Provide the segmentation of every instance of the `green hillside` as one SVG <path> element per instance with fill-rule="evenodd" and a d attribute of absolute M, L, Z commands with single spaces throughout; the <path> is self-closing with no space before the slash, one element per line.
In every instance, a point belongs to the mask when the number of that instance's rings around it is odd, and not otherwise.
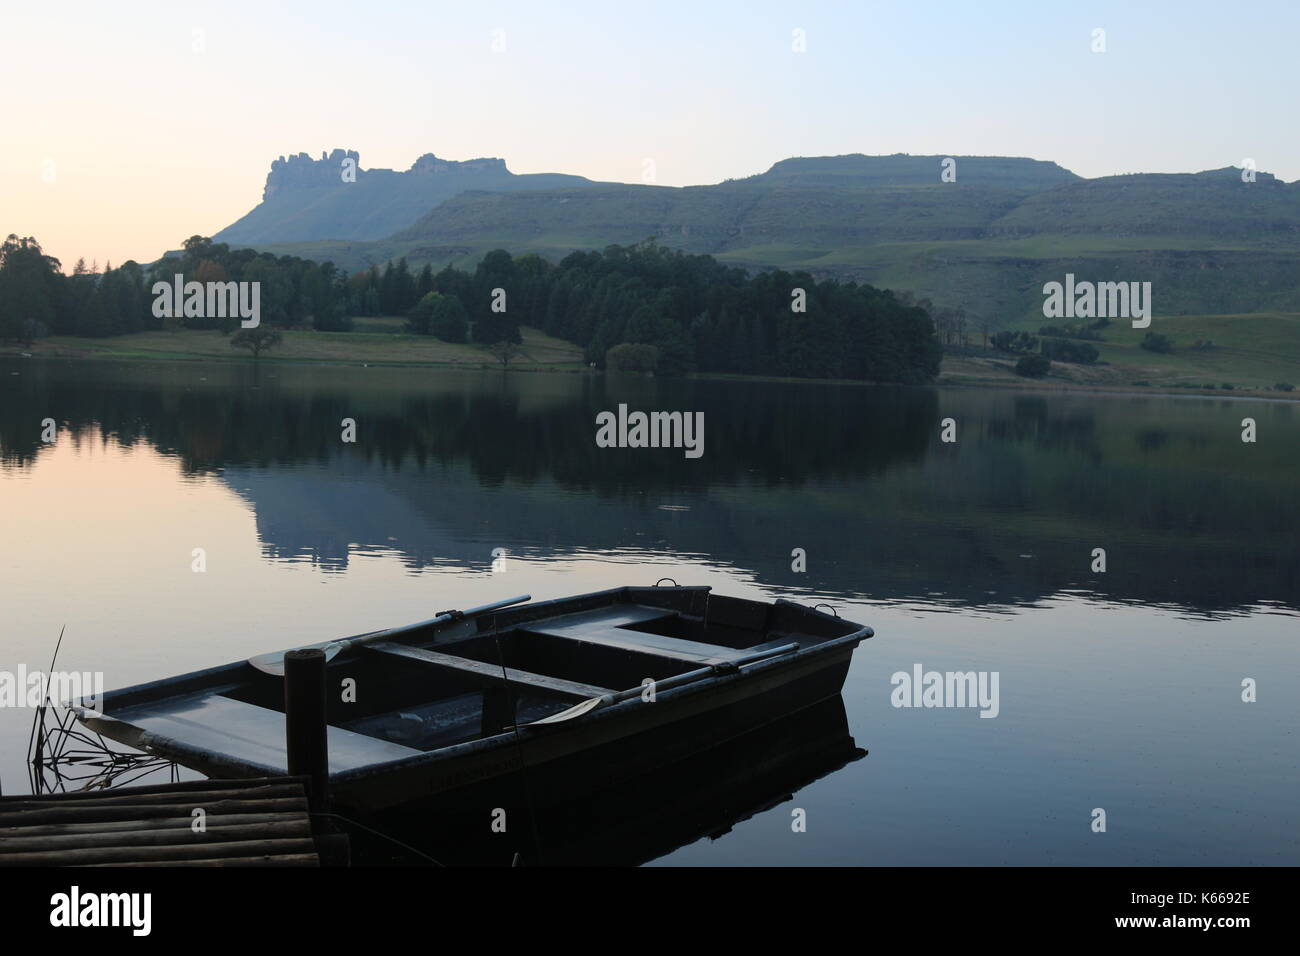
<path fill-rule="evenodd" d="M 1071 273 L 1083 281 L 1151 281 L 1156 316 L 1300 312 L 1300 183 L 1287 184 L 1262 171 L 1248 183 L 1234 167 L 1193 174 L 1146 174 L 1083 179 L 1053 163 L 1008 157 L 955 157 L 956 182 L 940 181 L 944 156 L 851 156 L 784 159 L 762 174 L 709 186 L 679 188 L 616 184 L 508 191 L 473 189 L 449 196 L 385 239 L 267 243 L 260 248 L 331 261 L 352 272 L 405 255 L 412 265 L 470 267 L 490 249 L 535 252 L 555 262 L 570 252 L 657 237 L 660 243 L 753 270 L 775 267 L 910 292 L 940 308 L 961 308 L 999 328 L 1035 329 L 1042 324 L 1042 285 Z"/>
<path fill-rule="evenodd" d="M 1266 392 L 1273 398 L 1296 398 L 1300 393 L 1275 390 L 1279 383 L 1300 386 L 1300 313 L 1266 312 L 1241 315 L 1197 315 L 1157 317 L 1152 325 L 1173 342 L 1174 350 L 1168 354 L 1150 351 L 1140 345 L 1148 330 L 1134 329 L 1130 322 L 1113 323 L 1104 330 L 1104 340 L 1091 342 L 1101 354 L 1097 365 L 1054 363 L 1045 385 L 1074 384 L 1128 388 L 1136 384 L 1165 389 L 1180 388 L 1223 391 L 1223 385 L 1231 385 L 1234 391 Z M 945 355 L 940 380 L 952 383 L 1004 383 L 1024 387 L 1027 381 L 1014 373 L 1014 357 L 993 354 Z"/>
<path fill-rule="evenodd" d="M 989 237 L 1078 236 L 1159 240 L 1165 237 L 1195 237 L 1206 244 L 1284 245 L 1289 248 L 1300 248 L 1300 183 L 1285 184 L 1268 174 L 1258 172 L 1255 183 L 1242 183 L 1239 169 L 1230 168 L 1193 174 L 1153 174 L 1118 176 L 1071 182 L 1030 196 L 989 227 Z"/>

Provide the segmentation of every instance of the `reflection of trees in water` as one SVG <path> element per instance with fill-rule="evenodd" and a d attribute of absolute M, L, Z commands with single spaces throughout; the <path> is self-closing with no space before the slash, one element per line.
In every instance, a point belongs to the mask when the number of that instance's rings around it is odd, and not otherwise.
<path fill-rule="evenodd" d="M 541 375 L 445 375 L 379 369 L 358 383 L 339 373 L 293 371 L 253 386 L 249 377 L 197 386 L 193 371 L 183 380 L 131 383 L 120 375 L 27 375 L 0 407 L 0 442 L 7 467 L 21 467 L 41 452 L 40 420 L 48 414 L 95 441 L 102 431 L 125 444 L 147 441 L 194 473 L 225 469 L 256 511 L 259 533 L 268 557 L 310 559 L 341 570 L 357 547 L 396 550 L 409 566 L 487 567 L 485 540 L 545 556 L 644 547 L 666 555 L 706 556 L 750 574 L 761 584 L 819 593 L 990 606 L 1034 602 L 1064 590 L 1215 613 L 1270 600 L 1295 606 L 1300 590 L 1300 553 L 1294 540 L 1300 509 L 1293 491 L 1299 452 L 1291 407 L 1256 410 L 1272 441 L 1243 455 L 1227 440 L 1242 412 L 1206 404 L 967 392 L 957 398 L 928 391 Z M 689 461 L 677 450 L 596 448 L 595 415 L 621 402 L 633 409 L 705 411 L 705 456 Z M 947 413 L 961 419 L 957 445 L 940 444 L 938 422 Z M 1088 567 L 1093 547 L 1107 549 L 1109 572 L 1094 576 Z M 344 416 L 358 422 L 357 445 L 339 441 Z M 807 574 L 789 569 L 793 547 L 807 550 Z M 659 510 L 660 502 L 689 505 L 689 512 Z"/>
<path fill-rule="evenodd" d="M 1168 443 L 1170 436 L 1167 430 L 1148 428 L 1138 432 L 1136 439 L 1138 447 L 1144 451 L 1156 451 L 1162 448 Z"/>
<path fill-rule="evenodd" d="M 103 388 L 72 380 L 26 381 L 18 399 L 0 408 L 0 445 L 7 465 L 27 464 L 41 451 L 40 420 L 48 415 L 75 433 L 95 429 L 126 446 L 142 440 L 179 459 L 187 472 L 207 472 L 230 466 L 267 466 L 328 461 L 345 454 L 398 471 L 407 466 L 466 461 L 485 486 L 550 477 L 567 486 L 609 494 L 650 487 L 699 488 L 742 477 L 781 485 L 816 478 L 880 473 L 899 462 L 923 459 L 937 413 L 933 392 L 901 389 L 819 389 L 813 399 L 783 400 L 794 388 L 736 383 L 721 389 L 709 383 L 666 382 L 632 409 L 705 412 L 705 455 L 690 461 L 677 449 L 599 449 L 594 441 L 596 413 L 628 400 L 583 377 L 560 403 L 529 402 L 514 383 L 413 395 L 324 388 L 304 394 L 271 387 L 215 391 L 168 385 Z M 351 446 L 340 442 L 342 418 L 356 419 L 359 440 Z"/>
<path fill-rule="evenodd" d="M 1047 399 L 1042 396 L 1015 396 L 1012 401 L 1012 415 L 1008 417 L 996 417 L 988 419 L 985 424 L 985 433 L 989 438 L 1018 443 L 1032 443 L 1045 449 L 1057 449 L 1081 453 L 1096 459 L 1100 459 L 1100 451 L 1096 444 L 1096 424 L 1094 414 L 1087 409 L 1051 410 Z"/>

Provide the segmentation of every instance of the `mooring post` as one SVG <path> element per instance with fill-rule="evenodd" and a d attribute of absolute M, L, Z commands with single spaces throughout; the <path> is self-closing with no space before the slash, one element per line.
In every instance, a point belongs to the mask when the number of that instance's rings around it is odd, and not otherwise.
<path fill-rule="evenodd" d="M 310 777 L 309 807 L 313 813 L 327 812 L 329 804 L 328 786 L 329 778 L 326 708 L 326 656 L 319 647 L 287 651 L 284 656 L 286 743 L 289 775 Z"/>

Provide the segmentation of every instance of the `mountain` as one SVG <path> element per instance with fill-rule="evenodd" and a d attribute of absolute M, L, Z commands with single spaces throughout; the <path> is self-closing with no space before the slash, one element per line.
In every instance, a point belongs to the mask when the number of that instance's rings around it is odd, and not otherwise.
<path fill-rule="evenodd" d="M 418 199 L 395 203 L 390 223 L 403 211 L 406 223 L 382 238 L 322 241 L 287 222 L 270 223 L 277 192 L 253 213 L 268 216 L 265 232 L 298 239 L 253 244 L 361 269 L 402 255 L 419 264 L 468 266 L 495 247 L 559 259 L 569 252 L 656 237 L 661 243 L 751 269 L 778 267 L 913 292 L 942 306 L 994 317 L 993 326 L 1041 325 L 1041 286 L 1068 273 L 1096 281 L 1152 281 L 1158 315 L 1300 311 L 1300 186 L 1259 171 L 1250 183 L 1233 167 L 1192 174 L 1140 174 L 1084 179 L 1052 162 L 1006 157 L 952 157 L 955 181 L 942 181 L 946 156 L 868 155 L 784 159 L 761 174 L 711 185 L 680 188 L 581 181 L 537 188 L 471 186 L 420 208 Z M 456 185 L 475 181 L 469 173 L 454 178 Z"/>
<path fill-rule="evenodd" d="M 365 240 L 382 238 L 410 225 L 421 213 L 466 190 L 512 191 L 582 186 L 590 182 L 582 177 L 557 174 L 516 175 L 508 170 L 503 159 L 483 158 L 460 162 L 440 159 L 431 153 L 420 156 L 406 172 L 361 168 L 359 152 L 336 149 L 314 161 L 306 152 L 273 161 L 260 205 L 212 238 L 233 245 L 262 245 L 271 243 L 339 239 Z"/>
<path fill-rule="evenodd" d="M 837 249 L 895 241 L 979 239 L 987 233 L 989 226 L 1036 192 L 1079 178 L 1054 164 L 1018 159 L 963 157 L 957 160 L 960 184 L 939 182 L 942 157 L 846 157 L 784 160 L 762 174 L 713 186 L 679 188 L 609 184 L 583 191 L 555 190 L 512 196 L 464 194 L 435 208 L 392 238 L 396 241 L 445 240 L 460 242 L 490 236 L 532 243 L 571 236 L 599 236 L 607 242 L 628 242 L 656 235 L 669 245 L 716 255 L 774 243 Z"/>
<path fill-rule="evenodd" d="M 1232 167 L 1193 174 L 1135 174 L 1076 181 L 1029 197 L 989 226 L 989 238 L 1020 238 L 1039 235 L 1196 240 L 1204 244 L 1232 243 L 1300 245 L 1300 183 L 1288 185 L 1266 173 L 1258 173 L 1254 183 L 1243 183 L 1240 170 Z"/>
<path fill-rule="evenodd" d="M 733 182 L 749 184 L 870 188 L 905 186 L 932 186 L 940 183 L 946 162 L 952 160 L 952 181 L 1026 191 L 1033 191 L 1081 179 L 1077 175 L 1052 162 L 1022 158 L 965 156 L 955 157 L 896 154 L 885 156 L 866 156 L 861 153 L 830 157 L 794 158 L 777 162 L 767 172 Z"/>

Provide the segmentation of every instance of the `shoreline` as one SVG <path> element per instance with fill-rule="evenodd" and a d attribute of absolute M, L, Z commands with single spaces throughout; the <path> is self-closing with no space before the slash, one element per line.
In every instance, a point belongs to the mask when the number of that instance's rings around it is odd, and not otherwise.
<path fill-rule="evenodd" d="M 1181 387 L 1153 384 L 1149 386 L 1090 384 L 1071 382 L 1044 383 L 1040 380 L 1026 379 L 1022 382 L 994 380 L 944 380 L 941 375 L 934 387 L 948 388 L 997 389 L 1054 392 L 1070 392 L 1138 396 L 1187 397 L 1208 397 L 1228 399 L 1292 402 L 1300 401 L 1300 391 L 1292 392 L 1246 388 L 1222 389 L 1195 387 Z"/>
<path fill-rule="evenodd" d="M 577 362 L 529 362 L 502 367 L 499 362 L 463 360 L 403 360 L 379 357 L 367 360 L 339 358 L 267 355 L 257 359 L 241 354 L 228 355 L 179 352 L 162 352 L 149 354 L 55 345 L 51 347 L 0 346 L 0 359 L 145 364 L 156 363 L 172 365 L 199 364 L 324 367 L 419 369 L 423 368 L 468 371 L 499 371 L 505 373 L 533 373 L 607 375 Z M 815 379 L 730 373 L 692 373 L 686 378 L 698 381 L 736 381 L 757 383 L 948 389 L 985 389 L 1113 395 L 1179 397 L 1207 397 L 1242 400 L 1300 402 L 1300 389 L 1293 392 L 1245 388 L 1223 389 L 1153 383 L 1147 386 L 1022 378 L 984 378 L 947 375 L 942 371 L 932 383 L 914 385 L 846 379 Z"/>

